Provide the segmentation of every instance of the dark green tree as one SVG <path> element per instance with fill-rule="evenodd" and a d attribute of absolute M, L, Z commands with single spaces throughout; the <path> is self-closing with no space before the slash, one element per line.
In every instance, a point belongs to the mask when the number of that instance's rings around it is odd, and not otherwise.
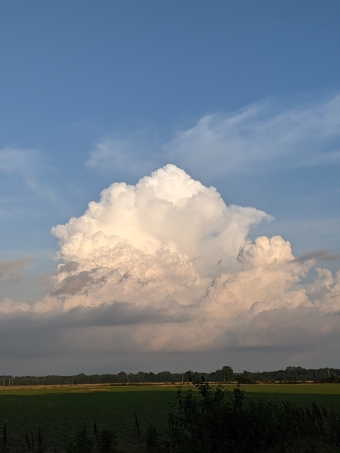
<path fill-rule="evenodd" d="M 233 369 L 229 366 L 223 366 L 222 370 L 223 380 L 227 382 L 233 381 L 234 377 L 234 374 Z"/>

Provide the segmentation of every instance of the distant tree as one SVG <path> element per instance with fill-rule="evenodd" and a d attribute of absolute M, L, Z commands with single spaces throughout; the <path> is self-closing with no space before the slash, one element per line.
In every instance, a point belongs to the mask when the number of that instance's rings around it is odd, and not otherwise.
<path fill-rule="evenodd" d="M 236 377 L 238 384 L 253 384 L 254 382 L 251 378 L 243 374 L 238 374 Z"/>
<path fill-rule="evenodd" d="M 321 383 L 340 383 L 340 376 L 339 376 L 335 374 L 332 375 L 332 376 L 325 378 L 321 380 Z"/>
<path fill-rule="evenodd" d="M 223 380 L 223 374 L 222 370 L 219 369 L 214 372 L 215 377 L 215 381 L 218 382 L 224 381 Z"/>
<path fill-rule="evenodd" d="M 163 371 L 158 373 L 157 378 L 158 382 L 171 382 L 172 380 L 172 374 L 168 371 Z"/>
<path fill-rule="evenodd" d="M 232 368 L 229 366 L 223 366 L 222 370 L 223 380 L 227 382 L 228 382 L 232 381 L 234 377 L 234 373 Z"/>

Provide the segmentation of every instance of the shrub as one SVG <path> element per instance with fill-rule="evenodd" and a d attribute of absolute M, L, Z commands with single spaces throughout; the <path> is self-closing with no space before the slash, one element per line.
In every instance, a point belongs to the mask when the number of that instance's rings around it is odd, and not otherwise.
<path fill-rule="evenodd" d="M 145 443 L 147 453 L 249 453 L 324 452 L 335 451 L 340 444 L 340 415 L 334 412 L 331 418 L 324 408 L 319 408 L 314 402 L 311 409 L 295 407 L 286 403 L 269 403 L 262 400 L 251 401 L 245 400 L 245 393 L 238 385 L 232 392 L 224 390 L 221 385 L 213 388 L 201 378 L 200 382 L 192 381 L 198 390 L 198 395 L 191 390 L 183 391 L 179 388 L 177 398 L 177 403 L 174 407 L 170 416 L 168 437 L 161 439 L 155 428 L 150 425 L 146 434 Z"/>

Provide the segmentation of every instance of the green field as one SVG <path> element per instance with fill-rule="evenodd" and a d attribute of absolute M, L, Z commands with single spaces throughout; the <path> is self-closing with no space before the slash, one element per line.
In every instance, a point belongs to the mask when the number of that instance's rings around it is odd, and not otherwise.
<path fill-rule="evenodd" d="M 242 387 L 246 392 L 246 396 L 250 398 L 263 398 L 269 401 L 287 401 L 293 404 L 302 405 L 309 405 L 314 402 L 321 406 L 322 405 L 328 408 L 332 407 L 336 409 L 340 410 L 340 385 L 334 384 L 263 384 L 265 385 L 257 384 L 255 385 L 242 385 Z M 233 386 L 224 386 L 232 390 Z"/>
<path fill-rule="evenodd" d="M 135 412 L 140 422 L 142 433 L 150 422 L 163 429 L 167 426 L 168 414 L 171 403 L 175 403 L 177 387 L 173 386 L 130 386 L 120 387 L 110 386 L 82 387 L 78 386 L 71 388 L 67 387 L 30 389 L 22 388 L 3 388 L 0 392 L 0 423 L 7 420 L 9 439 L 12 451 L 25 452 L 25 434 L 37 430 L 39 425 L 43 427 L 46 441 L 53 451 L 54 445 L 60 453 L 62 447 L 84 423 L 91 429 L 95 419 L 99 429 L 106 428 L 112 429 L 116 432 L 121 445 L 128 447 L 129 451 L 133 451 L 133 446 L 138 444 L 134 418 Z M 300 405 L 310 405 L 314 400 L 318 405 L 331 406 L 340 410 L 340 385 L 332 384 L 284 385 L 277 384 L 273 385 L 243 385 L 247 398 L 263 398 L 270 401 L 281 401 L 285 400 Z M 231 390 L 235 387 L 229 384 L 226 388 Z"/>

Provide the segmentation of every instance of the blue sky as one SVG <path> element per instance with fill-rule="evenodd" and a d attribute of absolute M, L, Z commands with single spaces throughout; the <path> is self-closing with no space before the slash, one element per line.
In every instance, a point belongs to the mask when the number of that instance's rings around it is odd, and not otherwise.
<path fill-rule="evenodd" d="M 340 235 L 339 195 L 340 145 L 340 112 L 339 5 L 337 1 L 209 1 L 112 1 L 6 1 L 0 4 L 0 120 L 0 215 L 1 227 L 0 260 L 15 263 L 0 281 L 0 297 L 32 304 L 51 292 L 47 275 L 54 275 L 56 263 L 52 258 L 60 248 L 50 229 L 83 214 L 89 202 L 99 200 L 100 192 L 115 182 L 136 183 L 145 176 L 169 163 L 174 164 L 206 187 L 214 186 L 228 205 L 251 206 L 272 216 L 272 220 L 259 223 L 248 231 L 247 238 L 252 240 L 261 235 L 279 235 L 291 243 L 295 258 L 310 253 L 316 260 L 315 266 L 330 269 L 334 273 L 339 269 Z M 313 282 L 317 271 L 312 268 L 297 284 Z M 261 369 L 276 363 L 262 357 Z M 322 362 L 309 356 L 305 360 L 316 366 Z M 19 360 L 12 368 L 21 372 L 25 368 Z M 60 367 L 67 371 L 71 367 L 66 360 Z"/>

